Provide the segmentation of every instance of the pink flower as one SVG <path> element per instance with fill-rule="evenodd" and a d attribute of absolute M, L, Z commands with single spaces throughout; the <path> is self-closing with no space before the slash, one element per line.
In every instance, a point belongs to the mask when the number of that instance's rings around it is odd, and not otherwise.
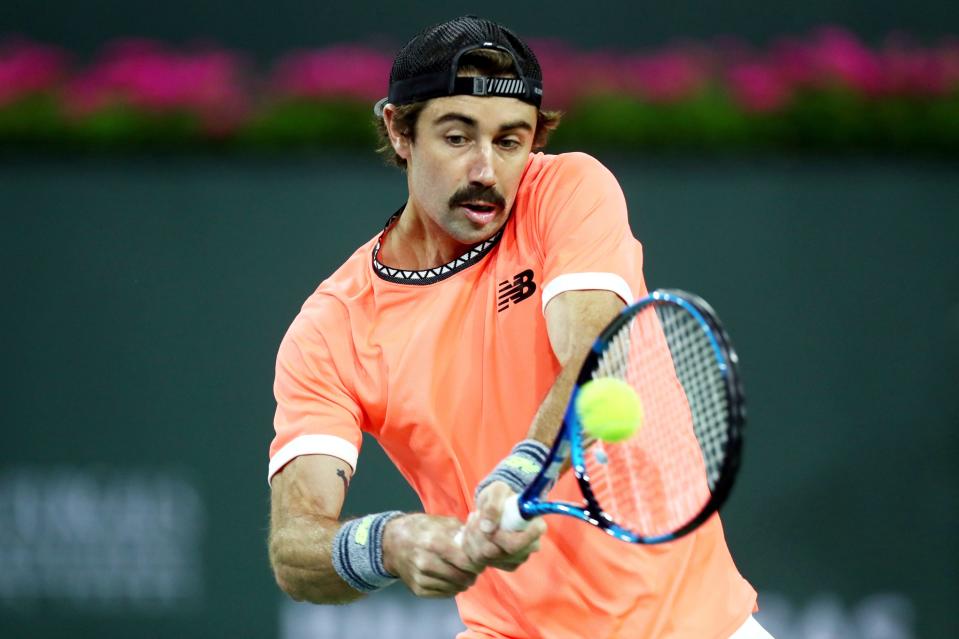
<path fill-rule="evenodd" d="M 620 93 L 636 95 L 651 102 L 670 103 L 691 97 L 705 86 L 709 77 L 709 56 L 703 51 L 691 45 L 677 46 L 658 53 L 638 55 L 620 54 L 609 51 L 579 52 L 555 41 L 540 41 L 532 44 L 542 67 L 544 79 L 544 104 L 551 108 L 567 108 L 584 97 L 597 94 Z"/>
<path fill-rule="evenodd" d="M 943 85 L 946 91 L 955 91 L 959 90 L 959 40 L 952 40 L 950 39 L 941 44 L 933 53 L 941 70 Z"/>
<path fill-rule="evenodd" d="M 674 103 L 691 97 L 703 89 L 707 82 L 709 73 L 702 57 L 690 49 L 671 48 L 658 53 L 627 57 L 620 66 L 623 72 L 623 86 L 626 90 L 636 93 L 648 101 L 658 103 Z"/>
<path fill-rule="evenodd" d="M 148 111 L 163 113 L 186 111 L 196 113 L 208 131 L 215 132 L 230 128 L 248 107 L 241 65 L 237 57 L 229 52 L 207 48 L 185 53 L 170 51 L 159 44 L 148 40 L 126 40 L 112 44 L 94 65 L 80 74 L 70 83 L 67 93 L 68 105 L 74 113 L 81 116 L 112 105 L 127 104 Z"/>
<path fill-rule="evenodd" d="M 881 92 L 884 86 L 884 70 L 879 56 L 863 45 L 855 36 L 838 27 L 826 27 L 819 30 L 809 48 L 809 52 L 817 75 L 814 81 L 822 87 L 837 83 L 841 84 L 867 95 L 874 95 Z"/>
<path fill-rule="evenodd" d="M 528 43 L 535 53 L 542 70 L 544 90 L 543 101 L 545 108 L 562 109 L 568 108 L 580 94 L 577 78 L 582 79 L 578 71 L 580 60 L 575 53 L 564 43 L 554 40 L 539 40 Z"/>
<path fill-rule="evenodd" d="M 936 59 L 929 51 L 915 49 L 899 41 L 890 43 L 882 52 L 882 61 L 884 69 L 884 94 L 905 95 L 928 96 L 946 93 L 941 71 Z"/>
<path fill-rule="evenodd" d="M 608 91 L 613 85 L 612 78 L 615 74 L 615 68 L 611 63 L 612 55 L 601 52 L 586 52 L 576 51 L 560 41 L 554 40 L 536 40 L 529 42 L 542 68 L 544 89 L 543 106 L 548 109 L 567 109 L 584 96 L 592 92 Z"/>
<path fill-rule="evenodd" d="M 815 49 L 807 43 L 795 38 L 782 38 L 773 43 L 767 56 L 767 64 L 775 68 L 776 74 L 787 84 L 793 88 L 805 88 L 814 86 L 823 82 L 821 65 L 817 59 Z"/>
<path fill-rule="evenodd" d="M 780 74 L 778 70 L 770 65 L 757 62 L 737 64 L 728 70 L 727 76 L 733 96 L 745 109 L 755 112 L 770 112 L 781 108 L 787 104 L 792 96 L 792 91 L 789 81 Z"/>
<path fill-rule="evenodd" d="M 28 95 L 51 90 L 57 87 L 64 78 L 67 70 L 67 55 L 58 48 L 22 40 L 14 40 L 0 44 L 0 106 L 16 101 Z"/>
<path fill-rule="evenodd" d="M 949 78 L 959 78 L 959 71 L 950 75 L 950 59 L 944 48 L 937 50 L 920 48 L 901 35 L 892 36 L 883 49 L 878 51 L 870 50 L 849 33 L 835 27 L 828 27 L 818 31 L 812 39 L 805 41 L 794 38 L 781 39 L 774 44 L 767 58 L 767 64 L 773 66 L 780 78 L 794 90 L 806 89 L 819 90 L 839 85 L 855 91 L 867 97 L 877 98 L 886 95 L 943 95 L 956 85 L 956 81 Z"/>
<path fill-rule="evenodd" d="M 286 56 L 276 64 L 269 84 L 278 95 L 289 97 L 328 98 L 333 97 L 358 99 L 372 102 L 386 96 L 392 62 L 388 56 L 374 51 L 354 46 L 338 46 L 314 51 L 299 51 Z"/>

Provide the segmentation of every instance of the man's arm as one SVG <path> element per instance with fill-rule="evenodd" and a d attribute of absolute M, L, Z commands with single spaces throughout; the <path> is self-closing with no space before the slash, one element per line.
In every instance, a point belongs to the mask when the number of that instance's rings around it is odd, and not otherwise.
<path fill-rule="evenodd" d="M 276 580 L 281 589 L 296 600 L 317 603 L 345 603 L 363 596 L 339 576 L 333 565 L 333 541 L 342 525 L 338 520 L 352 473 L 351 467 L 339 458 L 323 455 L 308 455 L 295 458 L 273 477 L 271 488 L 271 516 L 269 542 L 269 556 Z M 411 514 L 391 519 L 385 526 L 383 537 L 383 563 L 387 571 L 403 580 L 415 595 L 425 597 L 449 597 L 469 588 L 482 568 L 473 565 L 452 538 L 462 525 L 456 518 Z"/>
<path fill-rule="evenodd" d="M 569 397 L 583 363 L 595 339 L 603 329 L 625 306 L 625 302 L 613 292 L 603 290 L 565 291 L 548 302 L 545 312 L 548 334 L 553 351 L 563 368 L 541 404 L 528 431 L 527 437 L 551 446 L 559 432 Z M 463 546 L 470 558 L 499 568 L 515 569 L 538 547 L 528 542 L 530 532 L 534 529 L 539 532 L 535 539 L 546 531 L 541 518 L 536 518 L 522 538 L 516 533 L 498 529 L 503 503 L 514 492 L 507 484 L 497 481 L 487 486 L 478 496 L 475 516 L 471 516 L 464 531 Z"/>
<path fill-rule="evenodd" d="M 344 461 L 328 455 L 298 456 L 273 477 L 271 484 L 271 511 L 269 545 L 269 556 L 276 580 L 280 588 L 295 600 L 319 603 L 343 603 L 359 598 L 361 593 L 353 589 L 338 576 L 332 565 L 333 540 L 341 525 L 338 519 L 346 494 L 347 485 L 352 476 L 352 468 Z"/>

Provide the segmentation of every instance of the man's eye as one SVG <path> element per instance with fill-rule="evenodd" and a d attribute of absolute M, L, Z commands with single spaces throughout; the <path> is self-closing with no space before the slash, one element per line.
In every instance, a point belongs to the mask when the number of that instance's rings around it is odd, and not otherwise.
<path fill-rule="evenodd" d="M 506 139 L 499 142 L 500 146 L 505 149 L 512 149 L 516 148 L 520 146 L 519 140 L 510 139 Z"/>
<path fill-rule="evenodd" d="M 447 135 L 446 138 L 447 142 L 452 145 L 457 146 L 465 144 L 466 140 L 465 136 L 457 135 Z"/>

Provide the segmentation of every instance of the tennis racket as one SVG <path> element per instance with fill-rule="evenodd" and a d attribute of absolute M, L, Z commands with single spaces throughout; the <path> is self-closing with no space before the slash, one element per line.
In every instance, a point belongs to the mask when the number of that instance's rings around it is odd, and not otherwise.
<path fill-rule="evenodd" d="M 744 398 L 737 369 L 737 354 L 712 308 L 700 297 L 678 290 L 657 290 L 623 310 L 600 334 L 585 361 L 571 395 L 560 432 L 538 477 L 520 494 L 510 498 L 505 505 L 501 527 L 522 531 L 533 517 L 560 513 L 587 522 L 626 542 L 648 545 L 671 541 L 693 531 L 717 511 L 730 494 L 740 462 L 745 415 Z M 639 397 L 646 417 L 638 431 L 624 442 L 612 443 L 592 438 L 584 432 L 575 407 L 580 388 L 592 379 L 611 377 L 627 382 Z M 548 493 L 569 461 L 583 497 L 580 503 L 549 500 Z"/>

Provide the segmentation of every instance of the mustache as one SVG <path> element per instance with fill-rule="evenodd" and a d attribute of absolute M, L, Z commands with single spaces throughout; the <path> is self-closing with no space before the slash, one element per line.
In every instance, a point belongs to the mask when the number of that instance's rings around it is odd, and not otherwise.
<path fill-rule="evenodd" d="M 453 208 L 471 201 L 481 200 L 505 208 L 505 198 L 494 188 L 490 186 L 473 185 L 471 184 L 457 191 L 449 200 L 449 207 Z"/>

